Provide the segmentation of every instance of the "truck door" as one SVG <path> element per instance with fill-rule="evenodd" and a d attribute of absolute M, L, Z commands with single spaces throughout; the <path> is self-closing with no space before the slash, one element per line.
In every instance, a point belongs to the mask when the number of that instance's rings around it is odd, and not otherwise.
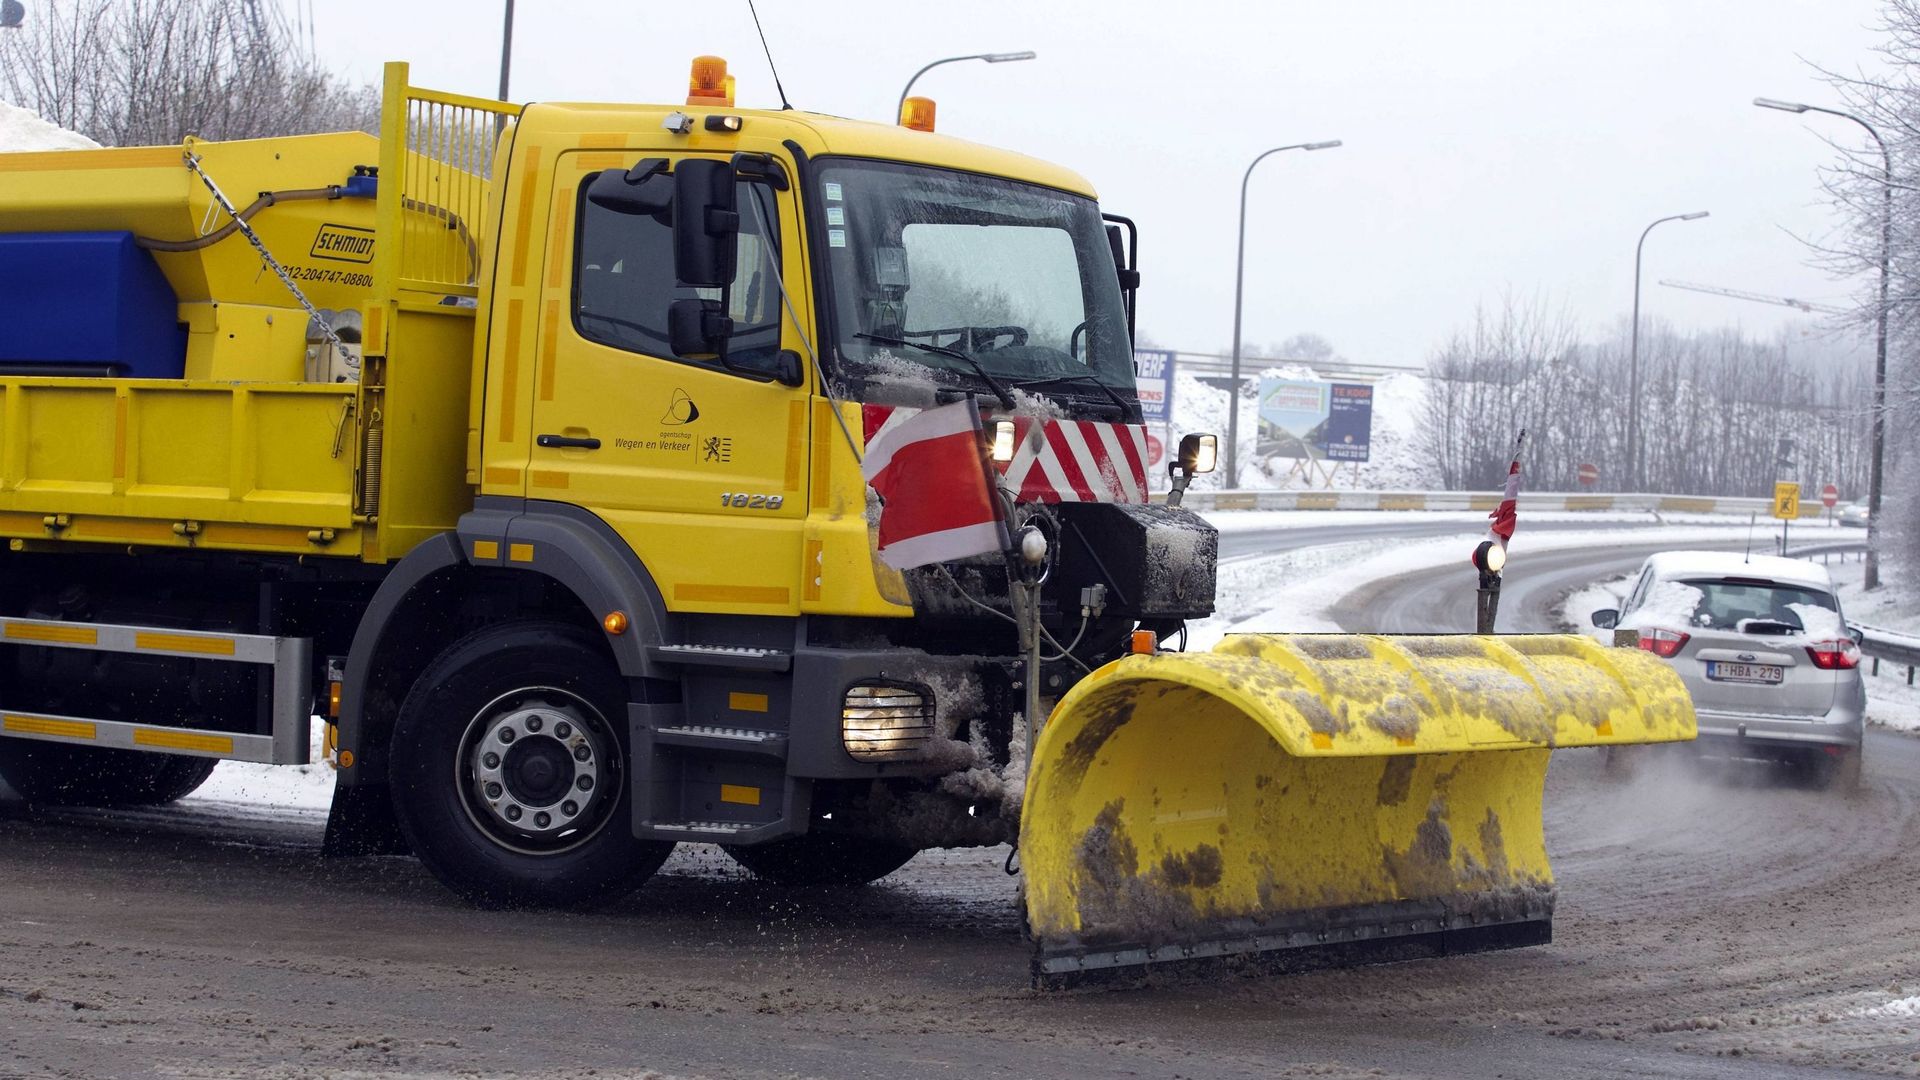
<path fill-rule="evenodd" d="M 798 613 L 809 391 L 675 355 L 669 344 L 667 315 L 670 302 L 699 295 L 675 282 L 671 225 L 652 216 L 619 213 L 586 200 L 582 193 L 603 168 L 626 170 L 647 153 L 580 151 L 561 155 L 554 182 L 553 233 L 545 267 L 532 405 L 534 438 L 527 476 L 527 497 L 569 503 L 597 514 L 623 536 L 652 572 L 670 609 L 775 615 Z M 801 251 L 793 193 L 743 180 L 738 195 L 742 230 L 730 311 L 736 330 L 729 349 L 735 359 L 768 371 L 794 329 L 784 314 L 779 286 L 781 254 Z M 792 272 L 787 287 L 799 289 L 802 275 Z"/>

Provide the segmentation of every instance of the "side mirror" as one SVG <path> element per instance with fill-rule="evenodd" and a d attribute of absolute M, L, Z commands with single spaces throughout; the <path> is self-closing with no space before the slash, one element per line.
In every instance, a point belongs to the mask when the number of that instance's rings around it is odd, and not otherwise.
<path fill-rule="evenodd" d="M 1865 646 L 1866 633 L 1865 630 L 1857 626 L 1848 626 L 1848 633 L 1856 646 Z"/>
<path fill-rule="evenodd" d="M 725 342 L 732 333 L 732 321 L 719 301 L 702 299 L 680 299 L 672 302 L 668 309 L 669 346 L 679 358 L 694 360 L 715 360 L 723 357 Z"/>
<path fill-rule="evenodd" d="M 1129 266 L 1124 233 L 1120 225 L 1108 224 L 1105 231 L 1116 269 L 1120 286 L 1123 290 L 1130 291 L 1138 288 L 1140 281 L 1140 275 L 1138 270 Z"/>
<path fill-rule="evenodd" d="M 1620 612 L 1616 609 L 1603 609 L 1592 612 L 1590 619 L 1593 626 L 1603 629 L 1611 629 L 1617 626 Z"/>
<path fill-rule="evenodd" d="M 689 159 L 681 161 L 674 170 L 674 249 L 676 277 L 682 285 L 697 288 L 726 288 L 735 278 L 739 219 L 736 204 L 736 172 L 731 163 L 709 159 Z"/>

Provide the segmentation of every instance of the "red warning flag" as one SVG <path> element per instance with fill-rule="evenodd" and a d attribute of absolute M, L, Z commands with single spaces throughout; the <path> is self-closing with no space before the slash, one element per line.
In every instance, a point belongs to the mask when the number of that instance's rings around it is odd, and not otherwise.
<path fill-rule="evenodd" d="M 878 553 L 882 561 L 900 570 L 1008 549 L 1008 535 L 988 479 L 980 414 L 976 403 L 971 399 L 924 411 L 876 433 L 862 463 L 863 475 L 883 501 L 878 528 Z"/>

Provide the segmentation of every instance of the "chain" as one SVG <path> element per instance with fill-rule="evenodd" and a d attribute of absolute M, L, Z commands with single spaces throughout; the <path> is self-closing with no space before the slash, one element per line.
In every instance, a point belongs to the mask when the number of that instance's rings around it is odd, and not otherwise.
<path fill-rule="evenodd" d="M 360 364 L 347 345 L 294 281 L 289 273 L 271 253 L 247 221 L 240 214 L 212 177 L 202 168 L 200 157 L 191 151 L 192 140 L 188 140 L 184 156 L 185 165 L 202 180 L 216 202 L 260 255 L 267 267 L 274 272 L 324 335 L 327 341 L 337 350 L 349 369 L 358 372 Z"/>

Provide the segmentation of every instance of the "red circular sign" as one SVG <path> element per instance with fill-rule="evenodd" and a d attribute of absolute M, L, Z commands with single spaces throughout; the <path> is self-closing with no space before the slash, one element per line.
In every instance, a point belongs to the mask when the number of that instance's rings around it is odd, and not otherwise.
<path fill-rule="evenodd" d="M 1838 503 L 1839 493 L 1836 485 L 1829 483 L 1822 488 L 1820 495 L 1822 504 L 1827 508 L 1831 509 Z"/>
<path fill-rule="evenodd" d="M 1584 485 L 1592 485 L 1596 483 L 1599 477 L 1599 470 L 1596 465 L 1589 463 L 1581 463 L 1576 470 L 1579 482 Z"/>
<path fill-rule="evenodd" d="M 1146 434 L 1147 456 L 1147 464 L 1150 468 L 1155 467 L 1161 462 L 1164 452 L 1164 447 L 1161 440 L 1150 432 Z"/>

